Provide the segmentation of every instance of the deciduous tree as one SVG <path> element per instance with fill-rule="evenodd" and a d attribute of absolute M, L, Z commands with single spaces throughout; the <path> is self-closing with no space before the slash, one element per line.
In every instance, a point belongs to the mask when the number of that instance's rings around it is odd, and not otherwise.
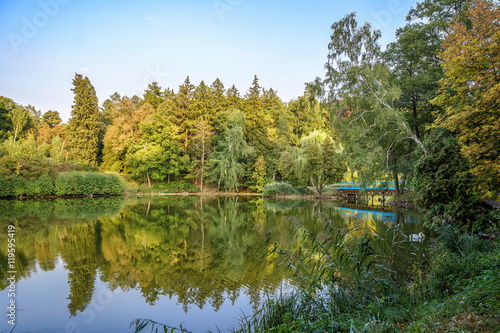
<path fill-rule="evenodd" d="M 465 15 L 469 24 L 462 23 L 459 19 L 451 26 L 450 32 L 443 44 L 444 50 L 440 55 L 445 72 L 445 77 L 442 81 L 438 96 L 434 101 L 445 109 L 445 113 L 436 122 L 436 126 L 442 126 L 457 132 L 464 154 L 470 161 L 473 167 L 473 171 L 477 176 L 485 190 L 496 191 L 500 188 L 500 37 L 500 5 L 483 1 L 473 1 L 469 10 Z"/>

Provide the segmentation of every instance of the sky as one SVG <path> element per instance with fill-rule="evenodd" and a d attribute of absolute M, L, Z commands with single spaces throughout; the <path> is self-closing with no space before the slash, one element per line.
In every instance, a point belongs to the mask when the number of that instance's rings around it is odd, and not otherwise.
<path fill-rule="evenodd" d="M 71 90 L 75 73 L 83 74 L 89 78 L 95 89 L 100 104 L 116 91 L 123 96 L 141 95 L 151 82 L 156 81 L 163 88 L 169 87 L 177 90 L 188 75 L 192 84 L 198 85 L 202 79 L 209 85 L 218 77 L 227 89 L 234 84 L 243 96 L 252 83 L 254 75 L 258 76 L 261 87 L 276 89 L 279 97 L 286 102 L 303 94 L 304 84 L 324 75 L 332 24 L 354 10 L 360 23 L 367 21 L 382 31 L 381 46 L 392 42 L 397 28 L 405 25 L 405 17 L 410 8 L 416 5 L 414 0 L 329 0 L 310 0 L 304 1 L 286 0 L 145 0 L 139 1 L 115 0 L 0 0 L 0 95 L 26 106 L 30 104 L 43 112 L 54 110 L 59 112 L 64 122 L 69 119 L 74 96 Z"/>

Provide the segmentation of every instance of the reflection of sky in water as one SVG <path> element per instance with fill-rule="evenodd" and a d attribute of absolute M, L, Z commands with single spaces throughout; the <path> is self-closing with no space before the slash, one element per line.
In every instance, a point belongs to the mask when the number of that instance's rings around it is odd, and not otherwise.
<path fill-rule="evenodd" d="M 282 291 L 289 292 L 293 289 L 289 272 L 284 270 L 283 258 L 258 257 L 263 253 L 272 249 L 274 242 L 283 244 L 292 238 L 292 229 L 298 227 L 308 229 L 318 236 L 326 232 L 325 226 L 332 222 L 342 228 L 352 220 L 383 232 L 389 224 L 398 220 L 406 225 L 403 229 L 408 233 L 420 231 L 419 216 L 396 211 L 396 213 L 341 207 L 332 202 L 306 201 L 269 201 L 258 199 L 230 199 L 226 198 L 209 200 L 194 198 L 182 199 L 171 198 L 133 202 L 120 212 L 122 203 L 113 199 L 54 201 L 37 201 L 36 206 L 30 202 L 0 202 L 0 224 L 19 222 L 20 229 L 16 236 L 17 251 L 25 256 L 20 269 L 22 276 L 18 282 L 16 296 L 18 326 L 14 332 L 133 332 L 128 326 L 133 319 L 145 318 L 176 327 L 182 323 L 184 327 L 195 332 L 226 330 L 237 327 L 241 316 L 248 316 L 271 295 L 266 294 Z M 0 307 L 8 304 L 8 288 L 0 291 Z M 13 328 L 3 319 L 0 323 L 0 332 L 9 331 Z M 0 255 L 5 248 L 0 237 Z M 270 235 L 271 241 L 264 246 L 265 240 Z M 70 308 L 77 315 L 71 316 Z"/>
<path fill-rule="evenodd" d="M 59 301 L 66 299 L 70 291 L 67 281 L 67 271 L 64 266 L 63 260 L 59 258 L 54 269 L 50 271 L 42 271 L 38 265 L 30 277 L 22 279 L 16 284 L 17 324 L 15 331 L 22 332 L 134 332 L 128 327 L 131 321 L 138 318 L 146 318 L 178 327 L 182 324 L 185 328 L 195 332 L 202 332 L 208 329 L 217 332 L 214 322 L 221 331 L 236 327 L 242 316 L 252 314 L 253 310 L 243 287 L 233 304 L 227 294 L 221 308 L 216 312 L 208 303 L 201 309 L 196 305 L 189 305 L 186 313 L 175 297 L 160 296 L 153 306 L 147 304 L 138 289 L 132 289 L 125 291 L 119 288 L 111 291 L 106 283 L 100 280 L 100 275 L 96 279 L 92 301 L 83 312 L 71 318 L 67 306 L 67 302 Z M 13 328 L 2 318 L 0 325 L 0 332 L 9 331 Z M 8 300 L 8 289 L 0 291 L 0 299 L 4 306 Z M 282 291 L 289 292 L 293 289 L 288 280 L 284 280 Z M 261 302 L 269 295 L 261 294 Z"/>

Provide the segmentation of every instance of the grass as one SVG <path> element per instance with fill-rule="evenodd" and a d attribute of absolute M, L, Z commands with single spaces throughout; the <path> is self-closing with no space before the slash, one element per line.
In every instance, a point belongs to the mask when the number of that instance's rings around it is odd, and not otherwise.
<path fill-rule="evenodd" d="M 266 302 L 254 315 L 243 320 L 237 333 L 262 332 L 276 333 L 281 332 L 500 332 L 500 246 L 497 240 L 483 239 L 476 235 L 465 233 L 460 234 L 450 226 L 439 229 L 440 235 L 425 261 L 412 263 L 410 271 L 402 275 L 392 269 L 398 251 L 411 249 L 415 244 L 402 234 L 397 226 L 390 228 L 382 235 L 355 228 L 349 230 L 329 228 L 329 237 L 316 238 L 297 221 L 294 235 L 289 244 L 275 243 L 272 255 L 279 255 L 284 257 L 300 282 L 299 286 L 292 294 L 282 294 Z M 157 323 L 149 323 L 151 328 L 167 327 Z M 302 246 L 297 248 L 297 239 Z"/>
<path fill-rule="evenodd" d="M 359 237 L 349 238 L 357 230 L 339 231 L 326 243 L 310 242 L 310 251 L 300 256 L 290 257 L 290 266 L 303 277 L 303 285 L 291 295 L 282 295 L 266 303 L 255 315 L 244 322 L 238 332 L 467 332 L 500 332 L 500 247 L 497 242 L 483 239 L 471 234 L 458 235 L 449 230 L 442 230 L 441 238 L 435 244 L 431 258 L 426 264 L 415 264 L 412 272 L 403 278 L 390 274 L 390 260 L 381 254 L 386 250 L 398 250 L 394 247 L 412 245 L 404 242 L 396 229 L 382 235 L 370 236 L 366 233 Z M 276 245 L 276 251 L 283 254 L 289 253 L 280 245 Z"/>

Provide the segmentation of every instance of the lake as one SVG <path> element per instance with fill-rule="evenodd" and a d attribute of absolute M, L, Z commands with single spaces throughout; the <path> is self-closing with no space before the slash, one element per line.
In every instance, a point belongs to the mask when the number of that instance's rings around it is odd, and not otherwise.
<path fill-rule="evenodd" d="M 134 332 L 129 326 L 134 319 L 145 318 L 176 327 L 181 325 L 192 332 L 225 331 L 237 327 L 242 317 L 251 315 L 267 299 L 280 292 L 292 290 L 298 281 L 280 255 L 269 255 L 275 244 L 293 243 L 295 248 L 302 246 L 294 236 L 298 227 L 309 231 L 316 236 L 324 235 L 327 223 L 339 228 L 367 227 L 374 233 L 382 234 L 392 226 L 398 224 L 406 235 L 423 231 L 421 216 L 416 212 L 389 209 L 373 210 L 366 206 L 336 203 L 329 201 L 283 200 L 237 197 L 168 196 L 151 198 L 131 198 L 113 197 L 37 200 L 0 200 L 0 290 L 0 303 L 4 314 L 0 322 L 0 332 L 10 332 L 13 326 L 9 324 L 9 302 L 15 301 L 15 332 Z M 423 255 L 425 242 L 417 246 L 417 251 L 396 251 L 391 269 L 404 272 L 416 258 Z M 15 257 L 8 259 L 9 238 L 15 238 Z M 15 226 L 15 233 L 9 233 L 9 226 Z M 16 284 L 9 284 L 11 275 Z"/>

